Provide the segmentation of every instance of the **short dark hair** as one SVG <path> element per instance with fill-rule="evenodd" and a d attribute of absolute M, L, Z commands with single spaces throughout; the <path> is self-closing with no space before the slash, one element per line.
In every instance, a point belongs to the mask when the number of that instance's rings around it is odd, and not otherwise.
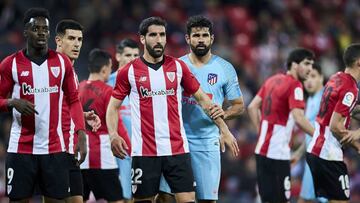
<path fill-rule="evenodd" d="M 349 45 L 345 50 L 343 56 L 343 61 L 347 68 L 348 67 L 352 67 L 356 61 L 357 60 L 360 58 L 360 43 L 356 43 Z"/>
<path fill-rule="evenodd" d="M 23 22 L 23 23 L 25 27 L 29 22 L 31 18 L 38 17 L 43 17 L 48 19 L 49 21 L 50 19 L 49 11 L 47 9 L 43 8 L 31 8 L 27 10 L 24 15 Z"/>
<path fill-rule="evenodd" d="M 322 69 L 319 63 L 317 62 L 316 61 L 313 65 L 313 69 L 317 71 L 319 74 L 320 75 L 322 75 Z"/>
<path fill-rule="evenodd" d="M 83 31 L 83 26 L 78 22 L 74 20 L 70 19 L 64 19 L 57 23 L 56 28 L 56 35 L 65 35 L 66 29 L 69 29 Z"/>
<path fill-rule="evenodd" d="M 199 27 L 205 27 L 209 29 L 210 35 L 214 34 L 213 33 L 213 23 L 207 18 L 201 15 L 197 15 L 189 18 L 186 24 L 186 26 L 187 34 L 190 35 L 191 31 L 192 28 Z"/>
<path fill-rule="evenodd" d="M 125 48 L 125 47 L 129 47 L 135 49 L 135 48 L 139 48 L 138 43 L 135 41 L 129 38 L 128 38 L 121 40 L 116 46 L 116 52 L 122 54 Z"/>
<path fill-rule="evenodd" d="M 287 59 L 286 65 L 288 70 L 290 70 L 293 61 L 294 62 L 298 64 L 305 59 L 312 60 L 314 60 L 315 56 L 313 52 L 307 49 L 303 48 L 297 48 L 290 52 L 290 53 Z"/>
<path fill-rule="evenodd" d="M 145 36 L 147 34 L 148 30 L 148 28 L 152 25 L 157 25 L 166 27 L 167 24 L 165 20 L 160 17 L 150 17 L 145 19 L 140 23 L 139 28 L 139 34 Z"/>
<path fill-rule="evenodd" d="M 89 61 L 88 68 L 89 72 L 92 73 L 99 73 L 104 65 L 108 65 L 109 63 L 109 59 L 111 59 L 111 55 L 107 52 L 96 48 L 92 50 L 91 50 L 89 54 L 88 61 Z"/>

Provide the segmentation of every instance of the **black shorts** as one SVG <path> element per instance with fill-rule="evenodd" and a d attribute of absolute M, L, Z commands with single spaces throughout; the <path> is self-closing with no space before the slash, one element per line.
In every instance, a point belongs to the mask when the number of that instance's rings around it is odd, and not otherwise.
<path fill-rule="evenodd" d="M 290 170 L 290 161 L 286 160 L 277 160 L 268 158 L 260 155 L 256 155 L 256 159 L 257 179 L 259 190 L 260 195 L 263 202 L 285 202 L 289 201 L 291 193 Z"/>
<path fill-rule="evenodd" d="M 123 199 L 122 189 L 119 178 L 119 169 L 82 169 L 81 171 L 83 179 L 84 189 L 83 197 L 85 201 L 89 199 L 90 190 L 92 191 L 96 199 L 96 200 L 103 199 L 110 201 L 118 201 Z"/>
<path fill-rule="evenodd" d="M 329 161 L 318 157 L 310 153 L 306 153 L 306 160 L 310 168 L 312 174 L 316 197 L 324 197 L 330 200 L 349 200 L 350 195 L 349 182 L 349 178 L 346 165 L 343 161 Z"/>
<path fill-rule="evenodd" d="M 81 171 L 79 166 L 77 166 L 77 161 L 74 156 L 74 154 L 69 154 L 69 153 L 67 154 L 69 166 L 69 176 L 70 196 L 82 196 L 83 194 L 83 184 Z"/>
<path fill-rule="evenodd" d="M 190 155 L 187 153 L 185 154 L 170 156 L 148 157 L 142 157 L 138 156 L 132 157 L 132 192 L 135 198 L 145 198 L 155 196 L 159 191 L 160 182 L 161 174 L 163 174 L 171 189 L 172 193 L 189 192 L 194 192 L 194 179 L 191 164 Z"/>
<path fill-rule="evenodd" d="M 41 192 L 44 196 L 56 199 L 63 199 L 69 196 L 69 175 L 67 154 L 64 152 L 44 155 L 21 154 L 15 153 L 8 153 L 6 159 L 6 193 L 9 198 L 14 201 L 32 197 L 37 183 Z"/>

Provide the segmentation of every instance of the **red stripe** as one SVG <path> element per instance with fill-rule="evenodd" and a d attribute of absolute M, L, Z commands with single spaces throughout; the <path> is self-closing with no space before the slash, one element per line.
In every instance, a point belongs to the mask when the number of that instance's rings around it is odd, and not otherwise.
<path fill-rule="evenodd" d="M 100 141 L 100 136 L 92 133 L 91 132 L 89 133 L 88 131 L 89 147 L 89 168 L 96 169 L 100 169 L 101 167 L 101 158 Z"/>
<path fill-rule="evenodd" d="M 49 94 L 50 98 L 50 113 L 49 118 L 49 144 L 48 149 L 50 154 L 51 153 L 62 151 L 61 145 L 58 132 L 57 131 L 58 124 L 59 120 L 59 108 L 58 109 L 59 103 L 59 99 L 60 93 L 51 93 Z M 50 52 L 49 56 L 48 61 L 49 86 L 52 87 L 56 85 L 61 84 L 62 75 L 61 64 L 59 59 L 54 52 Z M 51 67 L 58 67 L 59 71 L 58 75 L 56 78 L 53 72 L 54 71 L 55 72 L 54 68 Z M 59 92 L 60 90 L 61 86 L 60 88 L 59 86 Z"/>
<path fill-rule="evenodd" d="M 167 102 L 168 118 L 168 122 L 170 134 L 170 140 L 172 152 L 172 154 L 177 154 L 184 153 L 185 151 L 183 145 L 183 139 L 181 136 L 181 130 L 179 112 L 178 107 L 177 90 L 178 83 L 177 80 L 177 70 L 176 65 L 174 60 L 172 60 L 168 63 L 164 63 L 163 68 L 166 86 L 166 90 L 174 89 L 175 91 L 175 95 L 167 95 Z M 170 76 L 175 73 L 174 79 Z M 172 81 L 169 79 L 173 79 Z"/>
<path fill-rule="evenodd" d="M 67 96 L 63 95 L 62 108 L 62 113 L 61 111 L 62 117 L 61 115 L 62 120 L 61 125 L 62 123 L 62 129 L 64 140 L 65 147 L 68 153 L 69 152 L 70 152 L 69 146 L 70 138 L 70 131 L 71 121 L 69 108 L 66 102 L 66 97 Z"/>
<path fill-rule="evenodd" d="M 25 116 L 21 115 L 21 132 L 20 137 L 18 143 L 18 153 L 28 153 L 32 154 L 33 150 L 33 145 L 35 130 L 35 115 L 27 116 Z M 33 88 L 33 76 L 31 62 L 24 56 L 22 52 L 21 53 L 21 54 L 16 57 L 17 69 L 18 79 L 20 87 L 23 83 L 25 83 Z M 34 95 L 24 95 L 23 93 L 23 89 L 21 86 L 20 91 L 20 99 L 24 99 L 32 103 L 34 103 Z M 30 75 L 26 76 L 21 76 L 22 71 L 28 71 Z"/>
<path fill-rule="evenodd" d="M 321 152 L 321 150 L 324 144 L 325 140 L 325 134 L 324 136 L 325 130 L 325 126 L 321 125 L 320 126 L 320 130 L 319 135 L 316 140 L 315 145 L 314 145 L 312 150 L 312 154 L 319 156 Z"/>
<path fill-rule="evenodd" d="M 260 154 L 264 156 L 266 156 L 269 148 L 271 138 L 273 134 L 273 132 L 274 124 L 268 123 L 268 126 L 265 138 L 265 140 L 260 150 Z"/>
<path fill-rule="evenodd" d="M 153 105 L 152 101 L 152 97 L 142 97 L 140 87 L 151 90 L 151 87 L 149 73 L 149 69 L 141 60 L 137 60 L 137 64 L 136 61 L 133 66 L 134 72 L 134 76 L 137 89 L 139 96 L 140 115 L 142 143 L 142 155 L 154 156 L 157 155 L 155 136 L 154 121 Z M 140 77 L 146 77 L 145 81 L 139 81 Z"/>

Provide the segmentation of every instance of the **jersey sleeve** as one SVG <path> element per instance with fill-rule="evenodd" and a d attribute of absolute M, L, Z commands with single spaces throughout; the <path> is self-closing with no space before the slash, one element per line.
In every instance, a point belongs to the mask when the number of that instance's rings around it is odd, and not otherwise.
<path fill-rule="evenodd" d="M 227 78 L 227 80 L 223 88 L 224 90 L 225 95 L 228 100 L 233 100 L 238 98 L 242 96 L 242 94 L 238 80 L 238 78 L 235 70 L 233 66 L 229 63 L 223 65 L 225 65 L 225 74 Z"/>
<path fill-rule="evenodd" d="M 128 78 L 128 74 L 131 63 L 129 63 L 123 68 L 118 71 L 117 75 L 116 80 L 112 94 L 113 97 L 120 100 L 124 100 L 124 98 L 130 94 L 131 86 Z"/>
<path fill-rule="evenodd" d="M 8 98 L 10 92 L 12 92 L 14 85 L 15 84 L 12 75 L 12 64 L 11 64 L 13 57 L 7 57 L 1 62 L 0 67 L 0 111 L 8 111 L 8 102 L 7 98 Z"/>
<path fill-rule="evenodd" d="M 79 130 L 85 130 L 85 123 L 83 115 L 83 111 L 81 103 L 79 98 L 78 87 L 78 83 L 77 78 L 74 72 L 74 70 L 70 61 L 66 56 L 63 56 L 64 61 L 65 71 L 64 80 L 62 88 L 66 97 L 66 101 L 69 107 L 71 117 L 75 125 L 75 133 Z"/>
<path fill-rule="evenodd" d="M 290 94 L 288 98 L 288 102 L 290 110 L 291 109 L 298 108 L 303 109 L 305 108 L 305 104 L 304 97 L 303 88 L 301 83 L 297 81 L 292 84 L 290 88 Z"/>
<path fill-rule="evenodd" d="M 262 99 L 264 99 L 265 95 L 265 85 L 263 85 L 259 90 L 257 93 L 257 97 L 258 96 Z"/>
<path fill-rule="evenodd" d="M 338 101 L 337 102 L 334 109 L 334 112 L 336 112 L 340 114 L 345 117 L 347 117 L 350 113 L 350 111 L 356 100 L 357 95 L 357 91 L 353 89 L 349 88 L 343 88 L 339 93 Z"/>
<path fill-rule="evenodd" d="M 193 74 L 191 72 L 188 67 L 182 60 L 178 60 L 179 64 L 180 63 L 182 70 L 182 75 L 181 84 L 185 92 L 191 95 L 195 93 L 200 88 L 200 84 Z"/>

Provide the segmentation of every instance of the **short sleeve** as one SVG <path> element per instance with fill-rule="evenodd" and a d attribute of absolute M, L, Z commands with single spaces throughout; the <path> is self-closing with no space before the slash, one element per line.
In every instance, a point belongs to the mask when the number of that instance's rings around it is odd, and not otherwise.
<path fill-rule="evenodd" d="M 357 95 L 357 91 L 352 89 L 343 89 L 343 90 L 339 92 L 339 95 L 338 100 L 335 106 L 334 111 L 340 114 L 345 117 L 349 115 L 352 108 L 357 99 L 356 100 Z"/>
<path fill-rule="evenodd" d="M 8 111 L 7 104 L 7 98 L 10 92 L 12 92 L 13 87 L 14 85 L 14 81 L 12 77 L 12 61 L 13 57 L 8 57 L 2 61 L 0 65 L 0 111 Z"/>
<path fill-rule="evenodd" d="M 130 63 L 123 68 L 118 71 L 114 88 L 112 95 L 113 97 L 120 100 L 124 100 L 125 97 L 130 94 L 131 86 L 128 78 L 129 68 L 133 65 Z"/>
<path fill-rule="evenodd" d="M 257 97 L 258 96 L 263 99 L 264 99 L 265 95 L 265 85 L 263 85 L 257 93 Z"/>
<path fill-rule="evenodd" d="M 303 109 L 305 108 L 305 104 L 304 97 L 303 88 L 302 84 L 298 81 L 297 81 L 293 83 L 290 88 L 290 97 L 289 95 L 288 100 L 289 108 L 291 109 L 298 108 Z"/>
<path fill-rule="evenodd" d="M 238 78 L 236 72 L 234 68 L 230 63 L 226 63 L 225 65 L 224 63 L 225 73 L 226 77 L 227 75 L 227 80 L 225 84 L 224 89 L 225 95 L 228 100 L 233 100 L 238 98 L 242 96 L 242 94 L 238 80 Z"/>
<path fill-rule="evenodd" d="M 198 81 L 195 77 L 191 72 L 187 66 L 183 61 L 179 60 L 178 61 L 182 69 L 182 75 L 181 84 L 183 88 L 186 92 L 187 93 L 191 95 L 195 93 L 200 87 L 200 85 Z"/>

